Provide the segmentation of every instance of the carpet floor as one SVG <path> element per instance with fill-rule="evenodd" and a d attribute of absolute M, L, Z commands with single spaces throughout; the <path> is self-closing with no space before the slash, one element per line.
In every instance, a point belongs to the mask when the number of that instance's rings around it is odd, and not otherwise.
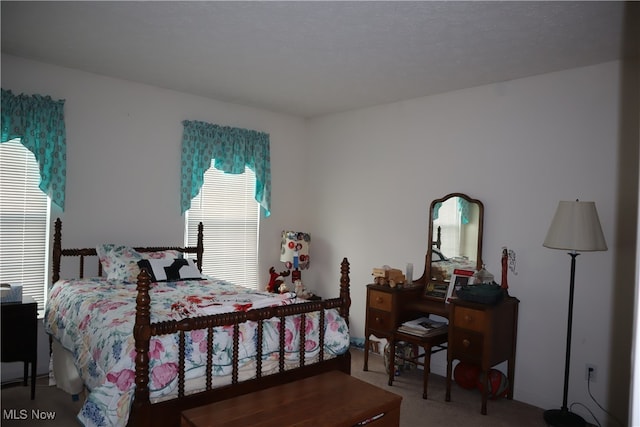
<path fill-rule="evenodd" d="M 388 386 L 388 379 L 382 356 L 370 353 L 367 373 L 363 371 L 363 350 L 352 349 L 352 376 L 402 396 L 400 427 L 424 426 L 460 427 L 542 427 L 547 426 L 542 417 L 544 410 L 515 400 L 501 399 L 489 400 L 487 406 L 487 415 L 480 414 L 481 398 L 480 391 L 463 389 L 453 382 L 451 392 L 451 402 L 445 402 L 446 380 L 443 376 L 431 374 L 428 383 L 428 399 L 422 399 L 423 371 L 418 369 L 404 371 L 394 379 L 393 386 Z"/>
<path fill-rule="evenodd" d="M 545 426 L 542 409 L 513 400 L 501 399 L 488 401 L 487 415 L 480 415 L 480 393 L 476 390 L 465 390 L 453 383 L 451 401 L 445 403 L 445 377 L 432 374 L 429 379 L 429 396 L 427 400 L 422 399 L 422 371 L 417 369 L 405 371 L 395 378 L 393 386 L 386 385 L 388 380 L 382 357 L 372 354 L 369 358 L 369 371 L 363 372 L 363 350 L 353 348 L 352 353 L 352 376 L 402 396 L 400 427 L 428 426 L 473 427 L 538 427 Z M 29 388 L 20 385 L 5 387 L 1 390 L 2 418 L 0 424 L 4 427 L 12 427 L 16 426 L 71 427 L 80 425 L 76 418 L 82 403 L 72 401 L 71 397 L 61 390 L 47 385 L 48 378 L 39 378 L 37 382 L 36 400 L 30 401 Z"/>

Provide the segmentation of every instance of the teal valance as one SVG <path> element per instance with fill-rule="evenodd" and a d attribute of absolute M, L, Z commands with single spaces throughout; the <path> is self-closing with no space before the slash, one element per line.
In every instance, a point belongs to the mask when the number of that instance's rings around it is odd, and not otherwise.
<path fill-rule="evenodd" d="M 470 203 L 466 200 L 462 198 L 458 197 L 457 200 L 457 208 L 460 213 L 461 224 L 468 224 L 470 220 Z M 437 220 L 439 217 L 439 211 L 442 206 L 442 202 L 438 202 L 434 207 L 433 214 L 433 220 Z"/>
<path fill-rule="evenodd" d="M 265 133 L 246 129 L 223 126 L 197 121 L 182 121 L 183 127 L 181 173 L 181 212 L 183 213 L 190 208 L 192 199 L 199 193 L 204 181 L 204 174 L 212 164 L 216 169 L 233 174 L 243 174 L 246 166 L 254 172 L 256 178 L 255 199 L 264 210 L 265 218 L 270 215 L 271 188 L 270 147 L 269 135 Z"/>
<path fill-rule="evenodd" d="M 1 144 L 19 137 L 22 144 L 33 153 L 39 165 L 41 179 L 39 188 L 49 196 L 54 203 L 64 210 L 66 179 L 66 134 L 64 116 L 64 100 L 53 100 L 49 96 L 33 95 L 15 95 L 9 90 L 1 89 Z"/>

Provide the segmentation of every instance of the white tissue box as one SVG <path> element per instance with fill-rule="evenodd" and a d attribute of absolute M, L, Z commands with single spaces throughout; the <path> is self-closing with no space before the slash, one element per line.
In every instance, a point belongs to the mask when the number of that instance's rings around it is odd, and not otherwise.
<path fill-rule="evenodd" d="M 18 302 L 22 302 L 22 285 L 10 284 L 4 283 L 0 285 L 0 303 Z"/>

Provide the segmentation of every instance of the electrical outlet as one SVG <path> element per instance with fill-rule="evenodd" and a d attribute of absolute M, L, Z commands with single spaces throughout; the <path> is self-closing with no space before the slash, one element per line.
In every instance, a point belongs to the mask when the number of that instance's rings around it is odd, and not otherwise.
<path fill-rule="evenodd" d="M 597 369 L 596 365 L 587 363 L 585 366 L 585 380 L 593 382 L 596 382 L 597 376 Z"/>

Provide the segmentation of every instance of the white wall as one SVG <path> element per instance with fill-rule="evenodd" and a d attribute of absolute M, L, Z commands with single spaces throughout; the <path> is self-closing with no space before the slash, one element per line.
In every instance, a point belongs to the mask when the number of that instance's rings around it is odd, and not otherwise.
<path fill-rule="evenodd" d="M 307 175 L 304 163 L 307 136 L 305 121 L 298 118 L 181 93 L 30 61 L 2 54 L 2 87 L 16 92 L 47 94 L 56 99 L 65 99 L 65 116 L 67 135 L 67 186 L 66 207 L 63 217 L 63 246 L 68 247 L 84 247 L 108 240 L 128 244 L 182 244 L 184 220 L 179 207 L 180 159 L 182 120 L 196 120 L 263 131 L 270 134 L 272 166 L 272 215 L 261 223 L 260 264 L 267 266 L 261 270 L 261 281 L 268 281 L 268 266 L 278 261 L 281 229 L 290 227 L 306 229 L 308 217 L 300 212 L 307 204 L 298 202 L 306 196 L 304 179 Z"/>
<path fill-rule="evenodd" d="M 609 371 L 614 363 L 628 367 L 627 361 L 611 361 L 612 294 L 614 290 L 613 259 L 619 255 L 615 235 L 617 212 L 619 85 L 619 63 L 605 64 L 495 84 L 324 117 L 310 121 L 310 187 L 314 206 L 311 232 L 314 236 L 314 264 L 306 278 L 322 283 L 326 289 L 341 258 L 347 255 L 351 262 L 352 295 L 351 336 L 364 337 L 365 285 L 370 282 L 371 268 L 386 264 L 403 269 L 407 262 L 414 263 L 417 278 L 421 275 L 427 244 L 427 221 L 430 201 L 451 192 L 463 192 L 485 203 L 484 258 L 488 270 L 500 277 L 501 246 L 506 246 L 516 252 L 518 274 L 509 276 L 510 294 L 520 299 L 515 390 L 515 398 L 545 408 L 558 408 L 562 403 L 570 260 L 566 253 L 541 246 L 559 200 L 595 200 L 610 251 L 580 254 L 577 261 L 572 358 L 569 402 L 579 401 L 592 409 L 601 420 L 605 418 L 588 397 L 584 374 L 585 362 L 597 365 L 598 379 L 591 389 L 600 402 L 607 403 Z M 442 353 L 433 357 L 432 370 L 444 374 L 446 357 Z M 637 201 L 637 193 L 623 196 Z M 630 318 L 631 312 L 614 314 Z M 579 406 L 573 410 L 588 416 Z M 621 390 L 623 400 L 629 396 Z"/>
<path fill-rule="evenodd" d="M 261 222 L 261 281 L 266 283 L 269 266 L 281 267 L 278 259 L 280 230 L 290 227 L 312 233 L 312 268 L 304 272 L 305 284 L 325 297 L 337 296 L 339 264 L 345 255 L 351 262 L 352 293 L 351 332 L 353 337 L 363 337 L 365 286 L 370 280 L 371 268 L 385 264 L 401 267 L 413 261 L 417 278 L 424 267 L 429 201 L 453 191 L 463 192 L 485 203 L 484 260 L 492 273 L 499 274 L 502 245 L 516 251 L 518 276 L 510 275 L 510 293 L 521 300 L 515 388 L 515 399 L 545 408 L 555 408 L 561 405 L 570 256 L 541 246 L 558 200 L 595 200 L 610 251 L 584 254 L 578 257 L 570 402 L 579 401 L 604 418 L 588 397 L 583 373 L 585 362 L 598 365 L 598 380 L 591 389 L 600 402 L 628 399 L 628 388 L 617 388 L 609 382 L 615 370 L 628 375 L 628 361 L 611 360 L 609 355 L 621 345 L 610 340 L 613 318 L 626 324 L 632 314 L 613 308 L 614 278 L 614 259 L 621 255 L 614 230 L 623 218 L 617 207 L 621 198 L 637 203 L 637 194 L 619 194 L 620 137 L 617 130 L 619 115 L 619 63 L 611 63 L 528 78 L 323 117 L 305 123 L 302 119 L 2 55 L 2 87 L 16 92 L 37 93 L 65 99 L 68 153 L 68 188 L 63 237 L 65 246 L 84 247 L 108 240 L 139 244 L 181 243 L 183 222 L 179 209 L 179 171 L 181 120 L 200 120 L 268 132 L 271 136 L 273 187 L 273 216 Z M 444 374 L 444 356 L 438 353 L 433 359 L 433 371 Z M 578 406 L 575 411 L 589 416 Z"/>
<path fill-rule="evenodd" d="M 184 219 L 180 212 L 180 167 L 182 120 L 196 120 L 257 130 L 270 134 L 272 177 L 272 212 L 270 217 L 261 221 L 260 238 L 260 282 L 265 286 L 269 279 L 268 270 L 271 265 L 284 269 L 279 260 L 281 230 L 286 229 L 308 229 L 309 217 L 304 211 L 307 207 L 305 151 L 307 134 L 305 121 L 295 117 L 223 102 L 26 60 L 2 54 L 2 88 L 18 93 L 50 95 L 54 99 L 65 99 L 65 117 L 67 136 L 67 190 L 64 216 L 56 208 L 52 218 L 63 217 L 63 247 L 91 247 L 102 242 L 143 245 L 183 244 Z M 39 372 L 47 372 L 48 347 L 40 344 Z M 12 371 L 12 366 L 3 364 L 2 380 L 13 374 L 21 375 L 19 363 Z M 67 267 L 68 274 L 76 274 L 77 265 Z"/>

